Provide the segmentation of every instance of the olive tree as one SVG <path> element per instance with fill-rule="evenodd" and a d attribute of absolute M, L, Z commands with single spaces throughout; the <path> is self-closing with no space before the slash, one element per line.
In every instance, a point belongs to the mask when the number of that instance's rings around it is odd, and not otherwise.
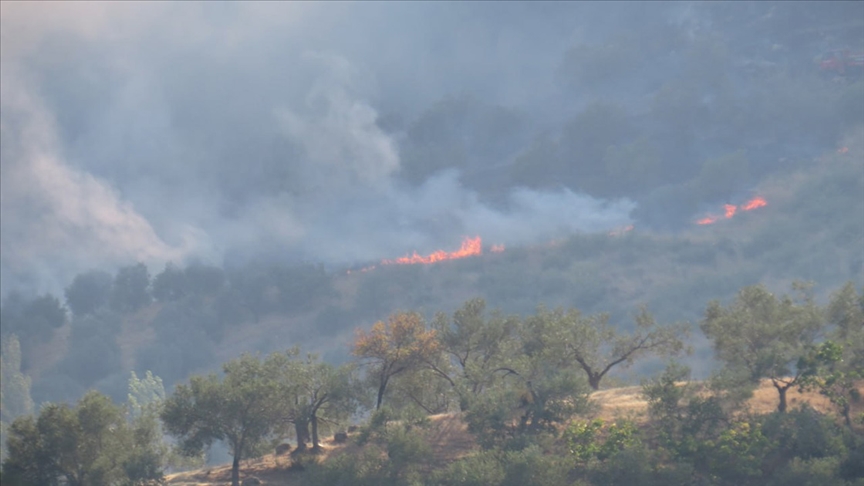
<path fill-rule="evenodd" d="M 266 440 L 272 436 L 278 423 L 280 398 L 276 379 L 278 375 L 272 367 L 272 362 L 262 362 L 258 357 L 247 354 L 223 365 L 224 376 L 211 375 L 192 377 L 188 385 L 184 384 L 178 385 L 175 391 L 165 402 L 161 417 L 167 431 L 178 439 L 184 453 L 191 456 L 198 454 L 215 441 L 225 441 L 229 446 L 233 455 L 232 472 L 232 486 L 239 486 L 239 465 L 243 458 L 256 455 Z"/>
<path fill-rule="evenodd" d="M 289 405 L 282 411 L 295 426 L 298 450 L 304 450 L 306 440 L 311 440 L 313 453 L 320 450 L 319 430 L 322 421 L 329 425 L 353 413 L 356 405 L 352 364 L 337 367 L 325 362 L 321 362 L 316 355 L 310 355 L 304 360 L 296 360 L 286 370 L 290 373 L 280 382 L 287 394 L 283 403 Z"/>
<path fill-rule="evenodd" d="M 509 344 L 513 339 L 519 321 L 514 317 L 506 317 L 496 312 L 487 317 L 485 314 L 486 304 L 482 298 L 476 298 L 466 302 L 450 317 L 442 313 L 437 315 L 432 324 L 437 333 L 437 338 L 450 361 L 450 369 L 444 369 L 433 362 L 429 364 L 431 369 L 445 378 L 458 394 L 460 399 L 460 407 L 463 411 L 467 408 L 469 399 L 483 392 L 484 389 L 491 385 L 494 378 L 494 370 L 500 365 Z"/>
<path fill-rule="evenodd" d="M 813 348 L 799 363 L 804 375 L 800 386 L 804 389 L 814 389 L 827 398 L 838 408 L 847 426 L 852 427 L 851 407 L 853 402 L 860 401 L 861 397 L 856 385 L 864 376 L 864 293 L 859 294 L 851 282 L 833 294 L 825 312 L 828 322 L 832 327 L 828 340 Z"/>
<path fill-rule="evenodd" d="M 388 386 L 393 377 L 421 369 L 436 355 L 440 354 L 440 345 L 436 339 L 435 330 L 427 329 L 425 321 L 420 314 L 413 312 L 397 312 L 389 317 L 387 323 L 380 321 L 374 324 L 369 332 L 358 330 L 353 344 L 353 353 L 367 369 L 368 376 L 375 381 L 377 389 L 376 410 L 380 409 Z"/>
<path fill-rule="evenodd" d="M 561 309 L 550 311 L 540 306 L 536 315 L 528 319 L 543 321 L 555 335 L 550 337 L 552 343 L 559 347 L 562 358 L 573 361 L 587 376 L 589 384 L 593 390 L 598 390 L 601 381 L 613 367 L 631 365 L 638 359 L 651 355 L 657 355 L 667 357 L 676 355 L 685 349 L 684 341 L 689 331 L 689 323 L 679 323 L 659 326 L 649 312 L 643 306 L 635 317 L 635 328 L 629 332 L 623 332 L 610 325 L 608 313 L 585 317 L 579 310 L 573 309 L 565 312 Z"/>
<path fill-rule="evenodd" d="M 821 312 L 803 285 L 796 283 L 795 288 L 803 292 L 797 299 L 787 296 L 777 297 L 762 285 L 749 286 L 740 290 L 735 300 L 726 306 L 717 301 L 710 301 L 700 328 L 711 341 L 717 358 L 724 363 L 724 373 L 753 387 L 763 378 L 769 379 L 777 391 L 779 399 L 778 411 L 783 413 L 787 409 L 786 391 L 800 383 L 804 370 L 796 365 L 812 346 L 824 324 Z"/>

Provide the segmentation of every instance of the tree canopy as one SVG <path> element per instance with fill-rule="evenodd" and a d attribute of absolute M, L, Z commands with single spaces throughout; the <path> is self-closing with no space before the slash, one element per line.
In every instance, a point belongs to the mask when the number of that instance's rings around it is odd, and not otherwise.
<path fill-rule="evenodd" d="M 76 316 L 79 316 L 93 312 L 102 306 L 108 303 L 111 296 L 113 278 L 107 272 L 95 270 L 77 275 L 70 286 L 65 289 L 66 302 L 68 306 Z"/>
<path fill-rule="evenodd" d="M 32 415 L 16 419 L 11 425 L 7 444 L 8 454 L 3 463 L 3 484 L 58 486 L 62 484 L 73 486 L 91 486 L 135 484 L 145 480 L 162 478 L 161 462 L 157 448 L 161 438 L 154 433 L 153 421 L 128 422 L 123 407 L 113 404 L 109 398 L 95 391 L 90 391 L 74 406 L 50 403 L 42 407 L 37 418 Z"/>
<path fill-rule="evenodd" d="M 786 391 L 799 383 L 803 370 L 796 365 L 814 343 L 824 324 L 822 314 L 805 287 L 795 286 L 802 292 L 798 299 L 787 296 L 777 297 L 761 285 L 742 288 L 733 302 L 726 306 L 717 301 L 710 302 L 705 312 L 705 318 L 699 327 L 711 341 L 717 358 L 725 364 L 724 373 L 734 382 L 754 387 L 762 378 L 770 379 L 779 394 L 778 412 L 787 410 Z"/>
<path fill-rule="evenodd" d="M 146 266 L 142 262 L 138 264 L 121 268 L 118 272 L 114 279 L 110 300 L 111 306 L 116 310 L 130 312 L 134 312 L 150 303 L 152 299 L 150 291 L 150 275 Z"/>
<path fill-rule="evenodd" d="M 560 347 L 561 357 L 575 362 L 585 373 L 592 389 L 597 390 L 603 377 L 615 366 L 628 366 L 633 364 L 635 360 L 652 354 L 660 356 L 674 356 L 685 349 L 684 340 L 687 336 L 689 325 L 685 323 L 674 324 L 663 326 L 658 325 L 646 308 L 641 308 L 635 318 L 635 329 L 627 334 L 610 325 L 608 315 L 584 316 L 579 310 L 573 309 L 566 312 L 561 309 L 550 311 L 541 307 L 535 315 L 528 318 L 536 326 L 547 328 L 551 345 Z"/>
<path fill-rule="evenodd" d="M 367 366 L 367 373 L 375 379 L 377 387 L 376 410 L 381 407 L 390 380 L 396 375 L 419 369 L 441 351 L 434 330 L 427 329 L 425 319 L 417 312 L 397 312 L 389 317 L 387 322 L 380 321 L 375 323 L 369 332 L 358 330 L 354 341 L 352 353 Z"/>
<path fill-rule="evenodd" d="M 188 384 L 178 385 L 173 394 L 166 400 L 161 416 L 168 433 L 178 438 L 182 450 L 188 455 L 196 455 L 215 441 L 224 441 L 230 448 L 233 457 L 232 470 L 232 486 L 239 486 L 239 465 L 243 458 L 256 455 L 260 448 L 276 429 L 278 417 L 279 396 L 273 369 L 256 356 L 245 355 L 223 365 L 224 375 L 193 376 Z"/>

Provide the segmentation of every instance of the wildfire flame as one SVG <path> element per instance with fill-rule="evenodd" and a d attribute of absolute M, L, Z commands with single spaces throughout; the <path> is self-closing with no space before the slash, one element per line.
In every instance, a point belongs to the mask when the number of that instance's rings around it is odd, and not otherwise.
<path fill-rule="evenodd" d="M 739 206 L 728 204 L 724 204 L 724 213 L 726 220 L 734 217 L 738 209 L 745 211 L 749 211 L 766 206 L 767 206 L 767 202 L 762 196 L 756 196 L 754 198 Z M 720 218 L 715 215 L 708 215 L 696 221 L 696 224 L 701 225 L 709 225 L 714 223 Z"/>
<path fill-rule="evenodd" d="M 762 207 L 767 206 L 767 203 L 765 199 L 758 196 L 741 206 L 741 210 L 748 211 Z"/>
<path fill-rule="evenodd" d="M 426 256 L 422 256 L 415 252 L 412 255 L 394 259 L 385 259 L 380 262 L 381 265 L 400 265 L 423 264 L 431 264 L 448 260 L 452 260 L 482 255 L 482 242 L 481 237 L 477 236 L 473 238 L 465 237 L 463 240 L 459 250 L 448 252 L 441 250 L 432 253 Z M 363 268 L 352 270 L 347 270 L 346 274 L 351 274 L 355 272 L 359 272 L 364 273 L 376 269 L 378 265 L 371 265 Z M 493 244 L 489 250 L 493 253 L 500 253 L 506 250 L 504 244 Z"/>
<path fill-rule="evenodd" d="M 384 260 L 380 263 L 384 265 L 401 264 L 429 264 L 436 263 L 441 261 L 459 259 L 474 256 L 482 255 L 482 239 L 478 236 L 473 238 L 466 237 L 463 241 L 459 250 L 452 252 L 447 252 L 440 250 L 426 256 L 421 256 L 415 252 L 410 256 L 406 256 L 391 260 Z"/>

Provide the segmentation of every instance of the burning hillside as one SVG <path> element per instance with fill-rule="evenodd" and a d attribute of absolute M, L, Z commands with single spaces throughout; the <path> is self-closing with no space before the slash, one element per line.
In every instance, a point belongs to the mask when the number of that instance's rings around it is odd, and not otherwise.
<path fill-rule="evenodd" d="M 411 255 L 389 260 L 382 260 L 381 265 L 402 264 L 430 264 L 448 260 L 458 259 L 482 255 L 482 242 L 481 237 L 477 236 L 473 238 L 466 237 L 458 250 L 452 252 L 448 252 L 441 250 L 436 251 L 426 256 L 419 255 L 416 251 Z"/>
<path fill-rule="evenodd" d="M 751 211 L 755 209 L 767 206 L 767 202 L 762 196 L 758 196 L 739 206 L 728 204 L 724 204 L 724 219 L 732 219 L 737 213 L 739 209 L 743 211 Z M 701 225 L 709 225 L 717 222 L 721 216 L 710 214 L 696 221 L 696 224 Z"/>
<path fill-rule="evenodd" d="M 438 250 L 427 255 L 420 255 L 416 251 L 409 255 L 393 259 L 385 259 L 381 261 L 380 265 L 408 265 L 423 264 L 427 265 L 437 263 L 444 261 L 460 259 L 483 255 L 483 246 L 481 236 L 475 236 L 474 238 L 466 237 L 463 240 L 459 249 L 454 251 L 449 252 L 442 250 Z M 490 251 L 493 253 L 502 253 L 505 249 L 504 244 L 496 244 L 491 246 Z M 363 272 L 369 271 L 375 269 L 377 265 L 372 265 L 357 270 Z M 353 273 L 349 269 L 348 274 Z"/>

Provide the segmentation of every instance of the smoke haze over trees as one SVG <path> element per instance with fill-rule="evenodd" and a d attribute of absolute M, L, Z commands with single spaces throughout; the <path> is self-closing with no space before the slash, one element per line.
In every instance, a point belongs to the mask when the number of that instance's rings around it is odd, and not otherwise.
<path fill-rule="evenodd" d="M 32 380 L 33 401 L 75 401 L 92 387 L 121 400 L 130 371 L 152 370 L 169 387 L 247 351 L 268 351 L 300 343 L 331 361 L 344 360 L 351 332 L 401 310 L 416 310 L 427 320 L 476 296 L 507 313 L 530 314 L 540 304 L 578 308 L 587 315 L 609 312 L 612 329 L 632 331 L 631 309 L 646 302 L 661 322 L 696 321 L 710 298 L 726 305 L 740 287 L 761 283 L 773 292 L 798 279 L 811 280 L 819 303 L 846 281 L 864 285 L 864 75 L 822 69 L 819 62 L 835 49 L 864 52 L 864 4 L 851 2 L 661 3 L 383 3 L 44 4 L 1 2 L 0 27 L 0 285 L 3 340 L 18 337 L 22 378 Z M 464 236 L 483 239 L 483 255 L 437 265 L 381 265 L 385 259 L 454 251 Z M 715 365 L 702 335 L 694 336 L 693 376 L 706 377 Z M 758 195 L 768 204 L 750 213 L 741 208 Z"/>
<path fill-rule="evenodd" d="M 468 233 L 509 245 L 542 241 L 576 232 L 604 230 L 632 223 L 677 229 L 703 207 L 749 191 L 756 177 L 779 168 L 777 160 L 807 157 L 834 146 L 850 127 L 862 122 L 860 84 L 826 90 L 812 59 L 833 46 L 860 48 L 860 4 L 749 4 L 738 7 L 674 2 L 648 5 L 557 4 L 389 5 L 72 5 L 49 9 L 39 5 L 3 4 L 3 249 L 3 287 L 59 291 L 80 271 L 144 261 L 155 272 L 167 262 L 199 258 L 212 263 L 255 258 L 349 264 L 450 245 Z M 742 151 L 734 165 L 723 158 Z"/>

